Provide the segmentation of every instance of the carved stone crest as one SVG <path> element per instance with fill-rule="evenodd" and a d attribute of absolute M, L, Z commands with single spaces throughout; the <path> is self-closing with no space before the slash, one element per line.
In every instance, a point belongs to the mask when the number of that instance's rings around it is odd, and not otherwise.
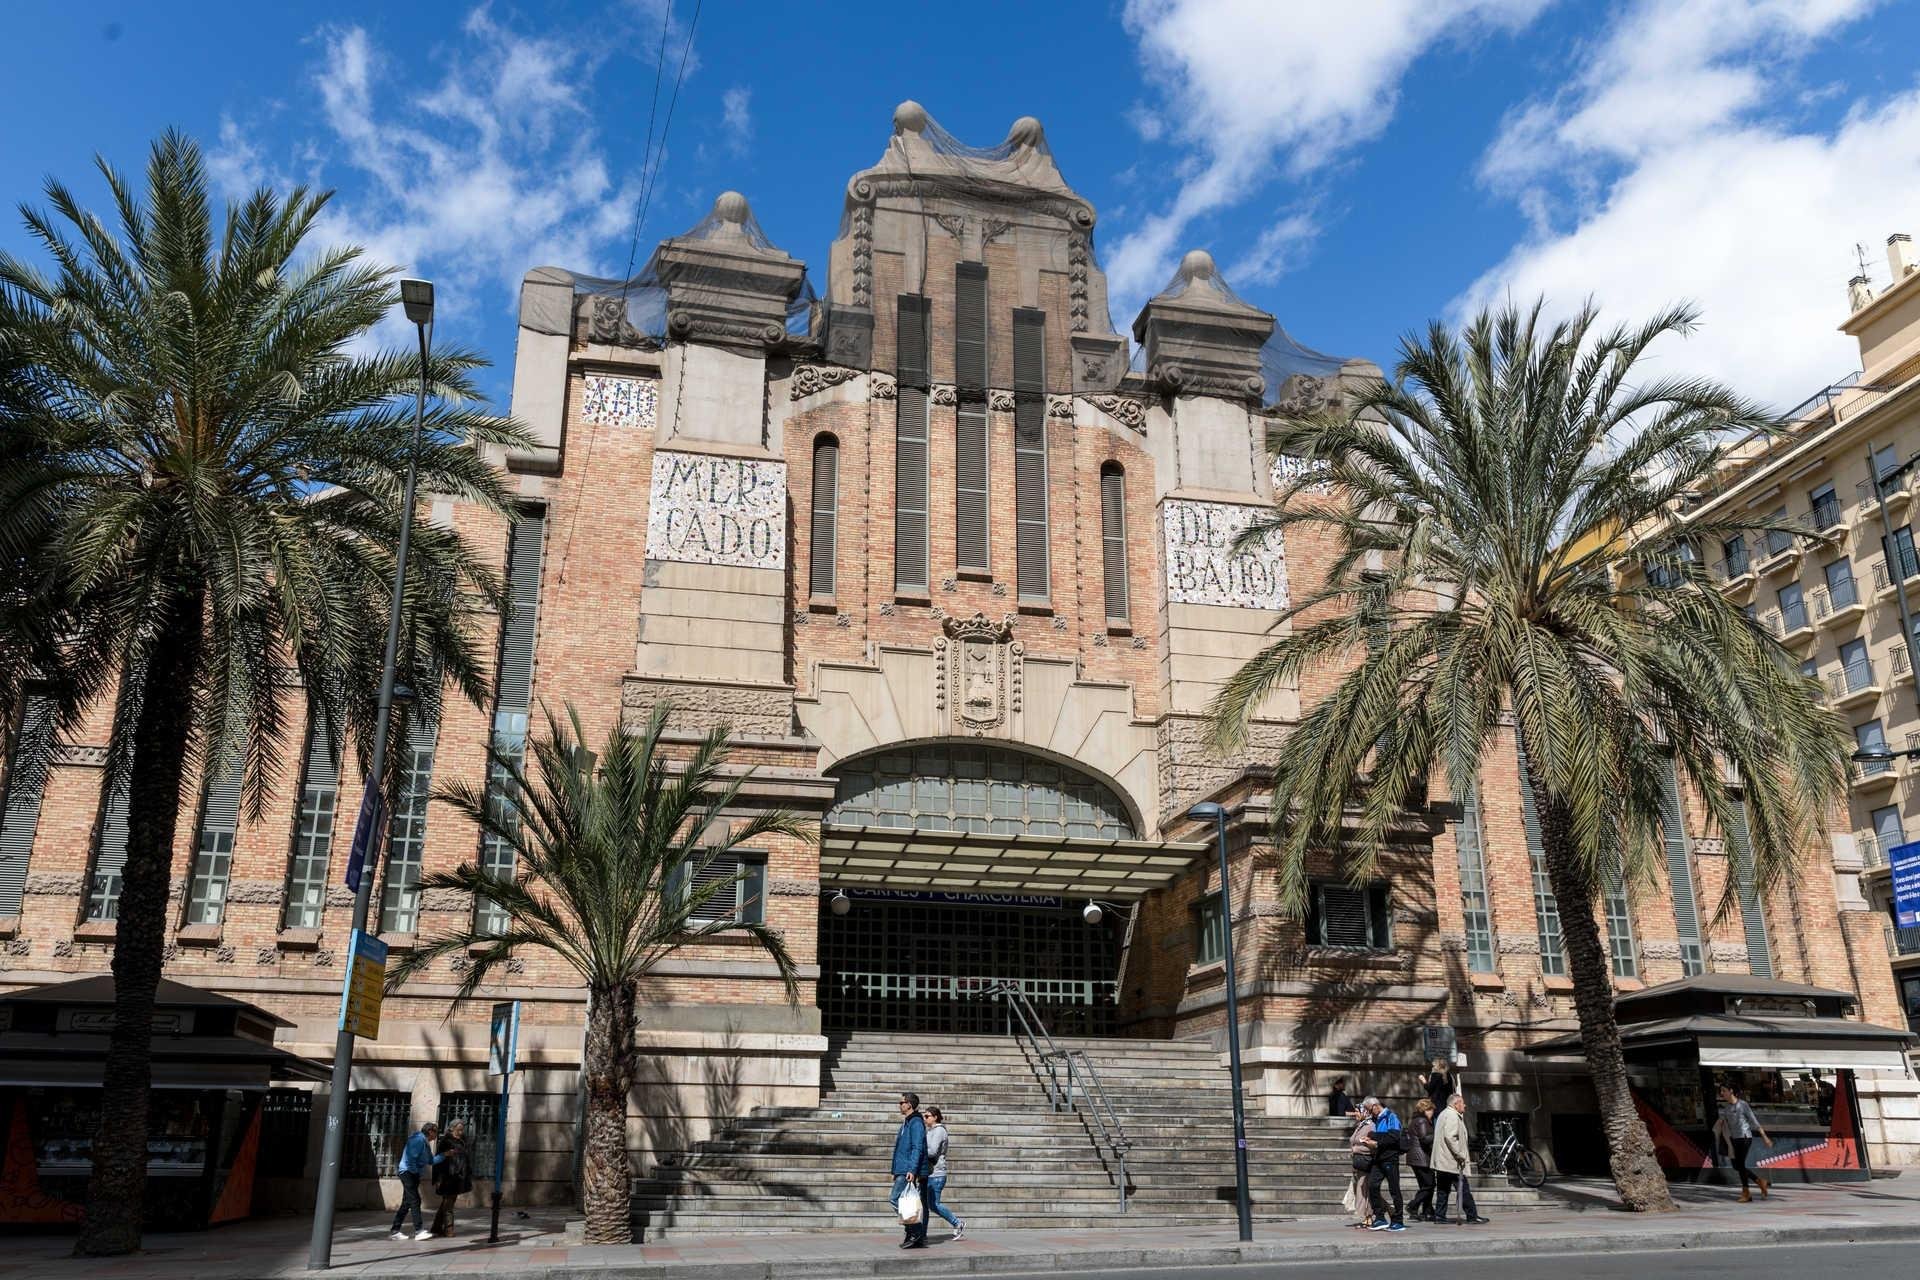
<path fill-rule="evenodd" d="M 790 387 L 790 399 L 799 400 L 843 383 L 860 375 L 858 370 L 840 365 L 801 364 L 795 368 Z"/>
<path fill-rule="evenodd" d="M 980 735 L 1006 724 L 1011 714 L 1019 710 L 1022 646 L 1012 641 L 1013 619 L 1009 615 L 993 621 L 978 611 L 968 619 L 940 614 L 944 635 L 936 644 L 936 704 L 947 713 L 954 732 Z"/>

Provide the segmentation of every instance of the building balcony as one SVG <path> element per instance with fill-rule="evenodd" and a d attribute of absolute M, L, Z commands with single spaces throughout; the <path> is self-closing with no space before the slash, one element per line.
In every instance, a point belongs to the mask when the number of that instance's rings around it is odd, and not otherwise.
<path fill-rule="evenodd" d="M 1889 922 L 1886 926 L 1886 939 L 1890 958 L 1896 960 L 1908 957 L 1920 957 L 1920 927 L 1900 927 Z"/>
<path fill-rule="evenodd" d="M 1757 555 L 1756 572 L 1760 578 L 1769 578 L 1786 570 L 1797 568 L 1805 554 L 1805 548 L 1798 538 L 1788 535 L 1780 535 L 1769 533 Z"/>
<path fill-rule="evenodd" d="M 1911 499 L 1915 473 L 1910 471 L 1882 481 L 1882 495 L 1887 504 L 1889 515 L 1908 504 Z M 1856 491 L 1859 503 L 1856 512 L 1856 518 L 1862 520 L 1878 520 L 1878 505 L 1875 499 L 1874 488 L 1871 480 L 1863 480 L 1857 483 Z"/>
<path fill-rule="evenodd" d="M 1826 680 L 1829 705 L 1837 711 L 1864 704 L 1879 697 L 1884 691 L 1882 680 L 1874 663 L 1868 660 L 1843 665 L 1828 673 Z"/>
<path fill-rule="evenodd" d="M 1890 597 L 1895 594 L 1895 582 L 1884 557 L 1873 563 L 1872 570 L 1875 593 L 1879 596 Z M 1920 555 L 1901 555 L 1904 582 L 1911 592 L 1920 581 Z"/>
<path fill-rule="evenodd" d="M 1816 588 L 1813 594 L 1814 612 L 1818 624 L 1823 627 L 1848 625 L 1856 622 L 1864 616 L 1865 606 L 1856 583 L 1849 579 L 1824 588 Z"/>
<path fill-rule="evenodd" d="M 1880 836 L 1872 830 L 1862 830 L 1854 832 L 1854 839 L 1861 863 L 1861 870 L 1868 874 L 1886 867 L 1886 847 Z"/>
<path fill-rule="evenodd" d="M 1789 646 L 1803 650 L 1814 640 L 1816 632 L 1806 606 L 1801 603 L 1778 610 L 1771 610 L 1761 616 L 1762 625 L 1778 640 Z"/>
<path fill-rule="evenodd" d="M 1898 780 L 1899 773 L 1892 760 L 1856 761 L 1858 771 L 1851 783 L 1852 789 L 1858 793 L 1877 792 L 1890 787 Z"/>
<path fill-rule="evenodd" d="M 1904 681 L 1910 683 L 1914 682 L 1915 676 L 1908 648 L 1904 643 L 1896 643 L 1890 651 L 1890 665 L 1893 678 L 1896 682 Z"/>
<path fill-rule="evenodd" d="M 1831 498 L 1814 505 L 1808 513 L 1807 522 L 1810 530 L 1831 541 L 1846 536 L 1847 522 L 1837 498 Z"/>

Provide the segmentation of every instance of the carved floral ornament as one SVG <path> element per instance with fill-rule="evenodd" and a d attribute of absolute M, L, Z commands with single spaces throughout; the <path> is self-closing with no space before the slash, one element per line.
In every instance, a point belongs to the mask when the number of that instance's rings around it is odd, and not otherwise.
<path fill-rule="evenodd" d="M 848 382 L 860 375 L 860 370 L 842 365 L 809 364 L 799 364 L 794 370 L 790 386 L 790 398 L 796 401 Z"/>

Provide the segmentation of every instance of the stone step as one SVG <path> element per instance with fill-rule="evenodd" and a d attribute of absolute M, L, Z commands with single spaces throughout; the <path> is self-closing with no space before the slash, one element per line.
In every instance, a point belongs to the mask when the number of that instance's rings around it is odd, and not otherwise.
<path fill-rule="evenodd" d="M 890 1148 L 796 1150 L 788 1152 L 718 1146 L 658 1161 L 659 1168 L 734 1167 L 750 1170 L 767 1168 L 785 1160 L 802 1164 L 812 1172 L 830 1173 L 841 1166 L 866 1170 L 889 1163 Z M 1084 1164 L 1092 1154 L 1089 1149 L 1051 1148 L 1037 1151 L 1008 1146 L 963 1148 L 952 1153 L 950 1167 L 983 1172 L 1014 1168 L 1056 1169 Z M 1129 1166 L 1145 1169 L 1206 1169 L 1231 1160 L 1231 1146 L 1223 1143 L 1216 1147 L 1133 1148 L 1127 1155 Z M 1350 1171 L 1350 1162 L 1344 1154 L 1310 1150 L 1259 1150 L 1257 1162 L 1277 1168 L 1311 1170 L 1322 1166 Z"/>
<path fill-rule="evenodd" d="M 1021 1051 L 1026 1039 L 1006 1033 L 987 1034 L 855 1032 L 830 1037 L 829 1053 L 866 1052 L 888 1055 L 949 1048 L 970 1051 Z M 1053 1044 L 1062 1050 L 1079 1049 L 1091 1053 L 1100 1051 L 1153 1053 L 1169 1055 L 1219 1053 L 1205 1040 L 1172 1040 L 1126 1037 L 1087 1037 L 1055 1034 L 1050 1037 Z"/>

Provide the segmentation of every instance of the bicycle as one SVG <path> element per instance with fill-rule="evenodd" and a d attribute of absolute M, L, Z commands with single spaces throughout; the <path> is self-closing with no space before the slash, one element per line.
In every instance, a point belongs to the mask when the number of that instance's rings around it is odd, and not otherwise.
<path fill-rule="evenodd" d="M 1500 1119 L 1492 1122 L 1491 1131 L 1476 1156 L 1476 1171 L 1484 1178 L 1506 1173 L 1528 1188 L 1538 1188 L 1545 1182 L 1546 1166 L 1540 1156 L 1520 1141 L 1511 1121 Z"/>

